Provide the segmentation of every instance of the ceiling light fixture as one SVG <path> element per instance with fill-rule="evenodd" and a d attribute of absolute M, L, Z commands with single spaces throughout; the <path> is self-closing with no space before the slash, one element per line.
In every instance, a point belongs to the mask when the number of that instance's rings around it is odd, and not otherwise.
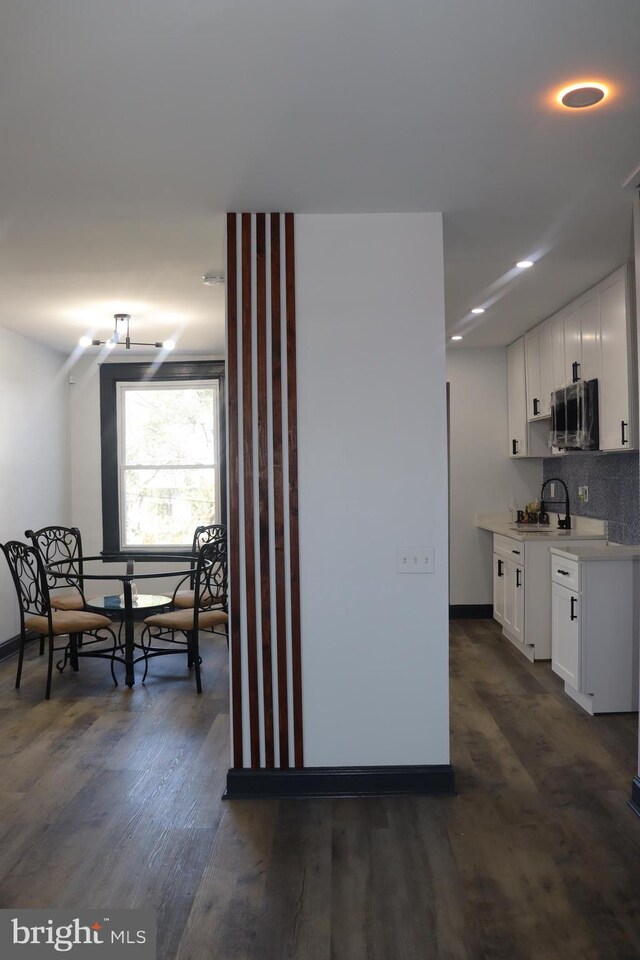
<path fill-rule="evenodd" d="M 482 314 L 485 312 L 485 308 L 479 307 L 475 307 L 471 309 L 471 313 L 474 314 Z"/>
<path fill-rule="evenodd" d="M 80 338 L 79 343 L 80 347 L 95 346 L 106 346 L 108 350 L 118 346 L 123 346 L 128 350 L 132 346 L 149 346 L 170 351 L 174 349 L 175 344 L 172 340 L 149 342 L 132 341 L 130 337 L 130 324 L 131 316 L 128 314 L 114 314 L 114 331 L 112 336 L 109 340 L 105 341 L 98 339 L 91 339 L 85 336 Z"/>
<path fill-rule="evenodd" d="M 454 341 L 459 341 L 463 339 L 464 338 L 460 335 L 454 335 L 449 338 Z"/>
<path fill-rule="evenodd" d="M 600 82 L 590 81 L 584 81 L 582 82 L 574 83 L 564 88 L 558 93 L 557 98 L 558 102 L 564 107 L 574 109 L 580 109 L 594 106 L 604 100 L 608 93 L 608 87 Z"/>
<path fill-rule="evenodd" d="M 520 269 L 528 269 L 534 265 L 533 261 L 529 260 L 522 260 L 515 263 L 516 267 Z"/>
<path fill-rule="evenodd" d="M 224 278 L 221 274 L 211 273 L 206 273 L 202 278 L 203 283 L 208 286 L 216 286 L 224 284 Z"/>

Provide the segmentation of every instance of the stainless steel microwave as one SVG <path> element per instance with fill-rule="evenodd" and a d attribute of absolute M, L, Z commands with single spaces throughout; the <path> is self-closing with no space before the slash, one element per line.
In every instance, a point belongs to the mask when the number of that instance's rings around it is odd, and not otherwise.
<path fill-rule="evenodd" d="M 599 450 L 598 379 L 588 381 L 580 380 L 553 392 L 551 399 L 551 430 L 550 443 L 557 448 L 567 450 Z"/>

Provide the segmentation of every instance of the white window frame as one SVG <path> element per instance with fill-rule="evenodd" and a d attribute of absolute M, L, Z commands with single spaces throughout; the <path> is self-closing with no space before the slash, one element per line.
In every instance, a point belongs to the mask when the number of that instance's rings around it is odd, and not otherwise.
<path fill-rule="evenodd" d="M 184 551 L 185 547 L 190 547 L 192 543 L 156 544 L 128 544 L 126 540 L 126 516 L 125 471 L 129 469 L 169 470 L 174 469 L 214 469 L 215 475 L 216 518 L 214 522 L 221 522 L 219 514 L 221 507 L 221 439 L 219 416 L 221 383 L 218 379 L 200 379 L 202 380 L 146 381 L 118 381 L 116 386 L 117 450 L 117 462 L 119 514 L 118 518 L 120 545 L 120 550 L 132 552 L 138 550 L 149 552 L 165 553 L 175 551 Z M 174 464 L 129 464 L 124 462 L 124 453 L 126 449 L 125 394 L 131 391 L 186 390 L 210 388 L 212 392 L 214 435 L 214 463 Z"/>

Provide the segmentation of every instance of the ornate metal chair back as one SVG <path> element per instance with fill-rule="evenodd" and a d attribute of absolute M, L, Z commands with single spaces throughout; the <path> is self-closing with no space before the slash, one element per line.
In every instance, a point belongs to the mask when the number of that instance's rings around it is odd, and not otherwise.
<path fill-rule="evenodd" d="M 67 572 L 81 576 L 83 572 L 82 555 L 82 543 L 80 531 L 77 527 L 68 528 L 63 526 L 48 526 L 37 531 L 29 530 L 25 531 L 25 536 L 31 540 L 34 546 L 40 553 L 45 567 L 52 563 L 65 561 L 69 561 L 58 568 L 61 573 Z M 47 581 L 50 590 L 65 584 L 77 588 L 83 596 L 83 582 L 75 576 L 66 580 L 47 574 Z"/>
<path fill-rule="evenodd" d="M 227 536 L 227 527 L 223 524 L 199 525 L 195 531 L 192 546 L 192 557 L 198 557 L 201 549 L 206 544 Z M 190 579 L 190 588 L 195 590 L 195 571 L 197 564 L 197 560 L 192 560 L 191 566 L 194 571 L 194 575 Z"/>
<path fill-rule="evenodd" d="M 228 577 L 227 562 L 227 545 L 226 536 L 204 544 L 200 551 L 196 571 L 194 592 L 194 607 L 197 613 L 200 606 L 200 598 L 209 596 L 222 597 L 226 605 Z"/>
<path fill-rule="evenodd" d="M 48 584 L 43 562 L 40 552 L 36 547 L 17 541 L 9 541 L 4 544 L 0 544 L 8 563 L 17 593 L 23 622 L 25 614 L 44 616 L 50 616 L 50 602 Z"/>

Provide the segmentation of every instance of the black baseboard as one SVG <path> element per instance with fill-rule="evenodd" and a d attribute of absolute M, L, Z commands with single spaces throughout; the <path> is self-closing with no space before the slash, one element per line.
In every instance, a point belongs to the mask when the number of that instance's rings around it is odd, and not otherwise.
<path fill-rule="evenodd" d="M 430 765 L 365 767 L 309 768 L 290 770 L 277 770 L 229 769 L 227 777 L 227 787 L 223 799 L 296 798 L 315 798 L 416 795 L 437 796 L 453 796 L 455 792 L 454 771 L 450 764 Z"/>
<path fill-rule="evenodd" d="M 640 777 L 635 777 L 632 782 L 632 788 L 631 797 L 628 802 L 628 804 L 633 811 L 640 817 Z"/>
<path fill-rule="evenodd" d="M 469 604 L 467 605 L 449 605 L 449 620 L 466 619 L 493 619 L 493 604 Z"/>
<path fill-rule="evenodd" d="M 18 652 L 20 644 L 20 636 L 19 634 L 5 641 L 0 643 L 0 661 L 7 659 Z M 27 646 L 33 642 L 40 639 L 39 635 L 35 633 L 27 632 L 26 637 L 26 644 Z"/>

